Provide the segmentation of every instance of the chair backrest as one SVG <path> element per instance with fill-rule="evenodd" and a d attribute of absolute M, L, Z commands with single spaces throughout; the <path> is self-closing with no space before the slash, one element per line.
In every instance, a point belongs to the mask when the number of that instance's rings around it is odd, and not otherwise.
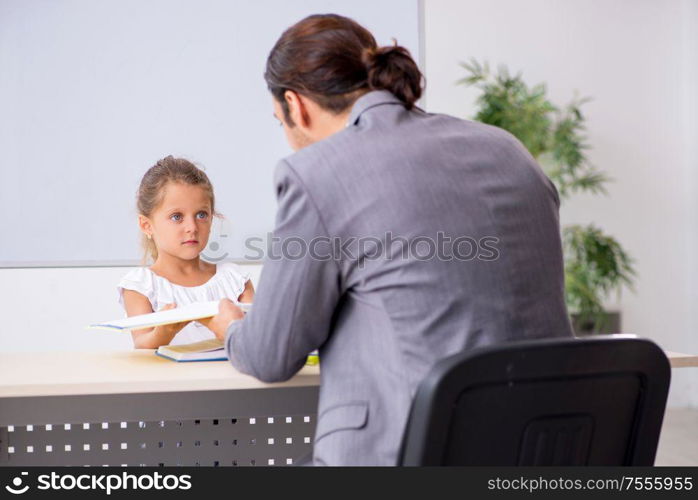
<path fill-rule="evenodd" d="M 480 348 L 456 354 L 437 363 L 418 388 L 405 431 L 400 457 L 400 465 L 624 465 L 653 466 L 670 383 L 670 364 L 664 352 L 653 342 L 630 335 L 605 335 L 580 339 L 556 339 L 515 342 Z"/>

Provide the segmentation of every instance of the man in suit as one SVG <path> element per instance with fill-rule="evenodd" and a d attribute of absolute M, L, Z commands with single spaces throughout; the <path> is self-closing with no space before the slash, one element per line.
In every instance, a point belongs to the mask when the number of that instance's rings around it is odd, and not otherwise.
<path fill-rule="evenodd" d="M 275 173 L 278 207 L 271 257 L 265 262 L 253 309 L 246 317 L 231 301 L 222 301 L 220 313 L 207 324 L 225 343 L 232 364 L 239 370 L 268 382 L 288 379 L 302 367 L 309 352 L 320 349 L 321 381 L 313 460 L 318 465 L 395 465 L 410 406 L 418 385 L 437 360 L 465 349 L 506 341 L 572 335 L 563 296 L 563 271 L 556 190 L 521 144 L 505 131 L 478 123 L 427 113 L 413 106 L 422 91 L 422 76 L 406 50 L 398 46 L 378 47 L 368 31 L 345 17 L 329 15 L 309 17 L 285 31 L 268 57 L 266 77 L 275 111 L 295 152 L 280 162 Z"/>

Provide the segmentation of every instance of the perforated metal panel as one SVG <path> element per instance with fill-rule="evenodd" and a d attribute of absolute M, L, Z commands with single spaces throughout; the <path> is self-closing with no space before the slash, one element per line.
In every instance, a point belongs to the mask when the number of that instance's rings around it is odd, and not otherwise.
<path fill-rule="evenodd" d="M 0 424 L 8 424 L 7 417 L 19 419 L 15 424 L 0 426 L 0 465 L 29 466 L 47 465 L 138 466 L 217 466 L 292 465 L 311 452 L 315 425 L 317 388 L 291 388 L 254 391 L 254 398 L 243 397 L 248 411 L 238 413 L 220 412 L 222 406 L 236 406 L 240 395 L 250 396 L 250 391 L 216 391 L 209 393 L 161 393 L 157 395 L 134 395 L 104 396 L 0 399 Z M 109 403 L 101 407 L 101 414 L 121 417 L 125 414 L 133 415 L 140 408 L 143 415 L 153 416 L 162 401 L 170 403 L 161 405 L 163 420 L 132 420 L 123 418 L 65 422 L 54 418 L 57 412 L 75 414 L 81 404 L 88 415 L 94 417 L 100 401 Z M 299 402 L 308 412 L 254 414 L 255 410 L 284 405 L 285 400 L 290 411 L 298 410 Z M 181 415 L 187 417 L 197 413 L 199 418 L 169 418 L 177 409 L 171 402 L 182 402 Z M 209 415 L 216 409 L 221 416 L 213 418 Z M 124 399 L 136 399 L 123 407 Z M 193 398 L 198 407 L 189 405 Z M 151 405 L 143 406 L 143 401 L 150 401 Z M 37 409 L 45 414 L 38 418 Z M 204 396 L 210 404 L 200 401 Z M 115 406 L 122 406 L 114 414 Z"/>

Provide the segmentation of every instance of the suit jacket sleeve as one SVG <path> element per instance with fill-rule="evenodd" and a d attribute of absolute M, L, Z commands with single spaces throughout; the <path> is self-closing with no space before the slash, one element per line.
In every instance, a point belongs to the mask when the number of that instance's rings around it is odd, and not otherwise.
<path fill-rule="evenodd" d="M 340 275 L 338 263 L 332 257 L 328 235 L 319 213 L 301 180 L 287 161 L 283 161 L 276 167 L 275 178 L 278 202 L 276 225 L 255 297 L 253 308 L 242 321 L 233 322 L 226 333 L 226 350 L 233 366 L 240 371 L 252 375 L 265 382 L 283 381 L 289 378 L 302 368 L 309 353 L 323 344 L 329 335 L 333 315 L 340 296 Z"/>

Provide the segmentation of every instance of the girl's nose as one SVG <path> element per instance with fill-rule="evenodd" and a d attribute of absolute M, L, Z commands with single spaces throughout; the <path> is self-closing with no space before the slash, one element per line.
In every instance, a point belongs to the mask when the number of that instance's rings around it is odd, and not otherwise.
<path fill-rule="evenodd" d="M 193 233 L 197 231 L 197 225 L 195 220 L 193 219 L 188 219 L 185 227 L 185 231 L 189 233 Z"/>

